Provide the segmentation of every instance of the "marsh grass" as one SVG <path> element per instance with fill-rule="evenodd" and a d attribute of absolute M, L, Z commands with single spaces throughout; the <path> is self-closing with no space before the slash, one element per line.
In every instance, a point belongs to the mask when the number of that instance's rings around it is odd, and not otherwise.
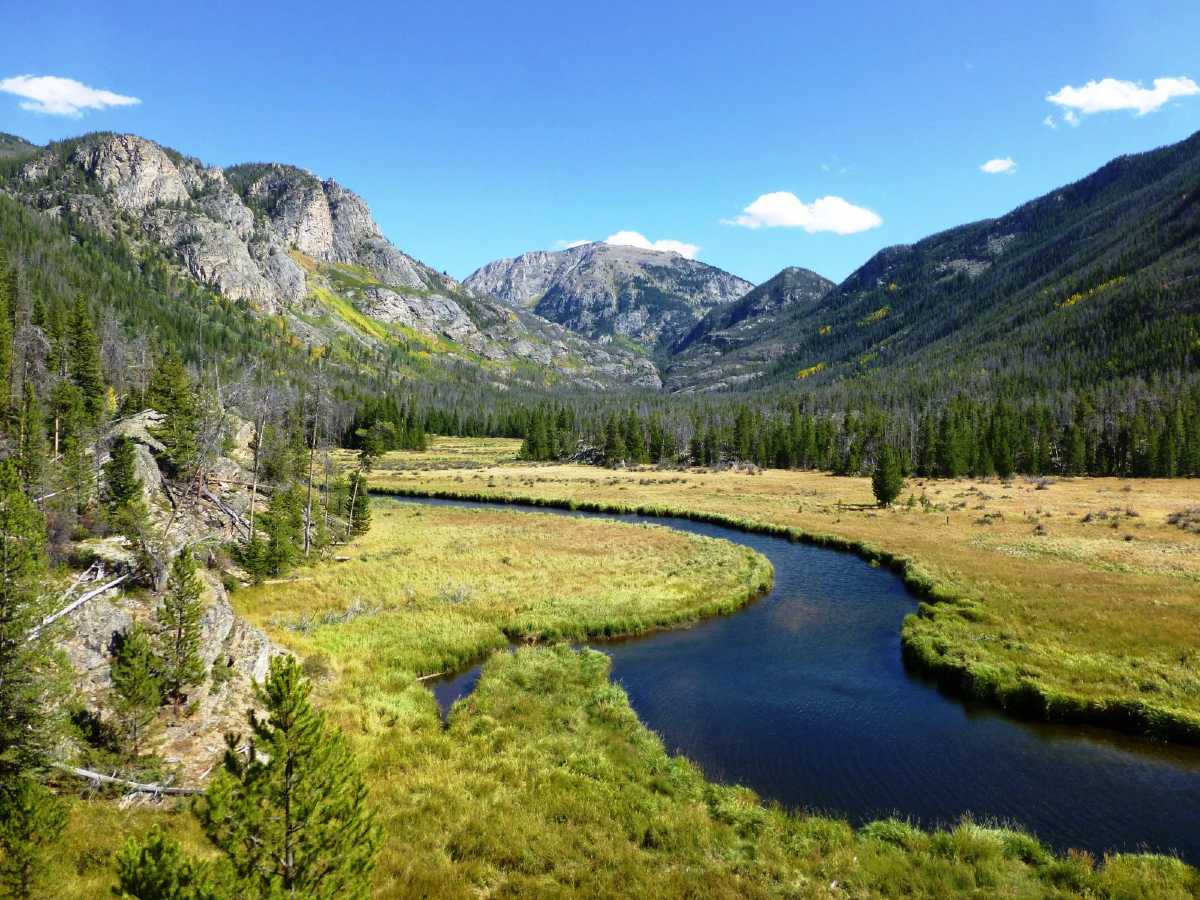
<path fill-rule="evenodd" d="M 467 473 L 389 469 L 387 456 L 373 487 L 404 493 L 485 498 L 614 511 L 639 511 L 688 517 L 850 549 L 895 569 L 925 602 L 904 624 L 902 639 L 909 665 L 932 674 L 946 688 L 1024 716 L 1067 722 L 1089 722 L 1169 740 L 1200 744 L 1200 589 L 1200 537 L 1170 521 L 1175 512 L 1200 505 L 1200 479 L 1051 479 L 995 481 L 911 479 L 906 488 L 924 502 L 881 511 L 871 508 L 870 479 L 768 469 L 752 477 L 738 472 L 623 470 L 502 463 Z M 1137 539 L 1129 541 L 1088 512 L 1115 509 Z"/>
<path fill-rule="evenodd" d="M 966 821 L 948 830 L 928 832 L 894 819 L 854 829 L 846 822 L 769 807 L 748 789 L 709 783 L 689 760 L 667 754 L 660 740 L 639 722 L 601 653 L 546 640 L 677 624 L 742 605 L 769 581 L 766 560 L 741 547 L 656 527 L 494 510 L 410 506 L 380 501 L 373 530 L 350 549 L 351 561 L 299 572 L 294 580 L 237 592 L 235 604 L 301 657 L 318 683 L 318 702 L 348 733 L 362 762 L 387 836 L 375 885 L 379 897 L 937 897 L 1189 897 L 1200 889 L 1195 870 L 1164 856 L 1117 856 L 1098 864 L 1085 854 L 1055 856 L 1027 833 Z M 158 820 L 198 847 L 191 818 L 163 810 L 122 811 L 100 804 L 81 804 L 73 819 L 71 845 L 59 864 L 63 897 L 104 896 L 107 861 L 122 832 L 140 833 Z M 509 636 L 537 638 L 539 644 L 489 656 L 474 693 L 455 705 L 444 727 L 433 697 L 416 675 L 456 667 L 489 650 L 507 645 Z M 282 626 L 303 616 L 316 625 L 300 630 Z M 82 861 L 89 867 L 87 877 L 67 877 Z"/>

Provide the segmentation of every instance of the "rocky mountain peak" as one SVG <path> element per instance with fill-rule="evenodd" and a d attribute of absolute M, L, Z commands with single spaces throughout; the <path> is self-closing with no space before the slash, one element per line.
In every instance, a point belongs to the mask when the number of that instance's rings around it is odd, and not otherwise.
<path fill-rule="evenodd" d="M 475 292 L 496 297 L 513 306 L 524 308 L 590 337 L 605 340 L 625 338 L 649 348 L 668 346 L 688 332 L 709 310 L 732 302 L 754 287 L 750 283 L 710 265 L 676 253 L 595 242 L 559 251 L 534 251 L 486 264 L 466 279 L 464 285 Z"/>

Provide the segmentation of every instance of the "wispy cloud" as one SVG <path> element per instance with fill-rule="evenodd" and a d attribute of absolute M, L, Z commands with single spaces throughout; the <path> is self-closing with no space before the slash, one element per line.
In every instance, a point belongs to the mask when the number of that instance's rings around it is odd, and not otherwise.
<path fill-rule="evenodd" d="M 1106 112 L 1129 110 L 1140 116 L 1157 110 L 1173 99 L 1200 94 L 1200 85 L 1188 77 L 1165 77 L 1154 79 L 1152 87 L 1147 88 L 1136 82 L 1108 78 L 1090 81 L 1078 87 L 1068 85 L 1047 96 L 1046 100 L 1064 110 L 1063 120 L 1071 124 L 1077 124 L 1079 115 L 1090 115 Z"/>
<path fill-rule="evenodd" d="M 1043 120 L 1043 125 L 1053 130 L 1057 130 L 1057 124 L 1055 121 L 1053 115 L 1047 114 Z"/>
<path fill-rule="evenodd" d="M 721 219 L 722 223 L 753 229 L 777 227 L 801 228 L 809 233 L 830 232 L 842 235 L 852 234 L 879 227 L 883 222 L 882 218 L 872 210 L 855 205 L 838 196 L 824 196 L 810 203 L 803 202 L 792 192 L 774 192 L 761 195 L 738 215 L 730 219 Z"/>
<path fill-rule="evenodd" d="M 20 108 L 36 113 L 77 118 L 82 116 L 85 110 L 101 110 L 116 106 L 128 106 L 140 104 L 141 99 L 94 88 L 72 79 L 53 76 L 20 75 L 0 80 L 0 91 L 24 98 L 19 104 Z"/>
<path fill-rule="evenodd" d="M 611 245 L 638 247 L 644 249 L 668 252 L 673 252 L 690 259 L 694 258 L 701 248 L 696 245 L 676 240 L 664 239 L 652 241 L 639 232 L 630 230 L 621 230 L 605 238 L 604 243 Z"/>
<path fill-rule="evenodd" d="M 570 249 L 592 243 L 592 241 L 585 239 L 579 239 L 577 240 L 559 240 L 555 242 L 554 247 L 558 250 Z"/>
<path fill-rule="evenodd" d="M 1010 157 L 996 158 L 987 161 L 979 167 L 980 171 L 987 174 L 1014 174 L 1016 170 L 1017 166 L 1016 162 Z"/>

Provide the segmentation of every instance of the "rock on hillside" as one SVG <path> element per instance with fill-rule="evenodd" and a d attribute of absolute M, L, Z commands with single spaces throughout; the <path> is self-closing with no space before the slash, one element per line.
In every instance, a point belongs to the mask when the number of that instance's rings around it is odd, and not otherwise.
<path fill-rule="evenodd" d="M 253 702 L 253 682 L 264 679 L 270 658 L 277 650 L 263 632 L 236 615 L 219 574 L 201 565 L 200 575 L 204 588 L 200 654 L 206 678 L 188 696 L 188 713 L 178 721 L 164 714 L 164 724 L 155 749 L 191 783 L 211 769 L 223 750 L 223 733 L 243 730 L 246 711 Z M 241 534 L 230 512 L 244 519 L 250 493 L 240 486 L 249 476 L 232 458 L 218 460 L 214 473 L 221 478 L 207 489 L 225 508 L 210 501 L 185 500 L 177 485 L 172 496 L 158 462 L 163 447 L 152 433 L 163 417 L 150 409 L 115 423 L 102 445 L 121 434 L 135 442 L 137 466 L 150 518 L 167 536 L 163 543 L 164 553 L 174 556 L 185 543 L 194 547 L 219 546 Z M 111 666 L 114 638 L 138 621 L 152 629 L 158 597 L 144 590 L 126 591 L 120 586 L 90 600 L 63 618 L 56 627 L 61 647 L 74 670 L 76 695 L 90 708 L 107 718 L 111 704 Z M 137 569 L 133 550 L 123 537 L 112 536 L 81 541 L 74 549 L 74 557 L 90 564 L 94 579 L 76 590 L 80 594 L 118 574 Z M 239 440 L 249 440 L 244 428 L 238 431 Z"/>
<path fill-rule="evenodd" d="M 687 334 L 702 317 L 714 309 L 730 304 L 752 289 L 753 285 L 724 271 L 674 253 L 594 242 L 561 251 L 536 251 L 486 264 L 467 278 L 463 284 L 476 293 L 494 296 L 513 306 L 526 309 L 595 339 L 627 338 L 649 348 L 667 348 Z"/>
<path fill-rule="evenodd" d="M 164 247 L 173 253 L 193 279 L 235 300 L 243 300 L 268 312 L 277 312 L 285 305 L 303 300 L 306 294 L 305 272 L 289 257 L 287 244 L 245 205 L 219 168 L 208 167 L 134 135 L 97 134 L 52 145 L 25 164 L 9 189 L 30 205 L 54 215 L 70 214 L 107 235 L 130 237 Z"/>

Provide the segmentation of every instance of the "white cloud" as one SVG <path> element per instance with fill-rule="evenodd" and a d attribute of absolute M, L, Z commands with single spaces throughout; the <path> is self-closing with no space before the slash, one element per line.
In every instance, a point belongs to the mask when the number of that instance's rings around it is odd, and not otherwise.
<path fill-rule="evenodd" d="M 101 110 L 115 106 L 127 106 L 141 104 L 140 98 L 117 94 L 106 90 L 99 90 L 72 79 L 53 76 L 21 75 L 0 80 L 0 91 L 26 98 L 19 103 L 20 108 L 36 113 L 80 118 L 85 110 Z"/>
<path fill-rule="evenodd" d="M 1057 129 L 1057 125 L 1052 115 L 1047 114 L 1043 120 L 1043 125 L 1053 130 Z"/>
<path fill-rule="evenodd" d="M 1018 164 L 1010 157 L 996 158 L 987 161 L 979 167 L 981 171 L 987 174 L 1014 174 Z"/>
<path fill-rule="evenodd" d="M 639 232 L 628 230 L 621 230 L 605 238 L 604 243 L 611 245 L 629 246 L 658 251 L 673 252 L 690 259 L 694 258 L 701 248 L 696 245 L 675 240 L 665 239 L 651 241 Z"/>
<path fill-rule="evenodd" d="M 837 196 L 826 196 L 805 204 L 795 194 L 788 192 L 775 192 L 761 195 L 733 219 L 722 219 L 723 223 L 754 229 L 766 227 L 799 227 L 809 233 L 828 232 L 844 235 L 865 231 L 882 225 L 882 218 L 872 210 L 854 205 Z"/>
<path fill-rule="evenodd" d="M 555 242 L 555 249 L 560 250 L 570 249 L 592 243 L 592 241 L 587 239 L 579 239 L 577 240 L 559 240 Z"/>
<path fill-rule="evenodd" d="M 1166 77 L 1154 79 L 1152 88 L 1145 88 L 1139 83 L 1108 78 L 1088 82 L 1081 87 L 1065 86 L 1055 93 L 1047 95 L 1047 101 L 1067 110 L 1063 119 L 1072 124 L 1078 124 L 1078 114 L 1089 115 L 1098 113 L 1125 110 L 1135 111 L 1139 116 L 1155 111 L 1174 98 L 1200 94 L 1200 85 L 1188 77 Z"/>
<path fill-rule="evenodd" d="M 1073 127 L 1075 127 L 1079 125 L 1081 121 L 1078 114 L 1073 110 L 1068 110 L 1062 117 L 1065 122 Z"/>

